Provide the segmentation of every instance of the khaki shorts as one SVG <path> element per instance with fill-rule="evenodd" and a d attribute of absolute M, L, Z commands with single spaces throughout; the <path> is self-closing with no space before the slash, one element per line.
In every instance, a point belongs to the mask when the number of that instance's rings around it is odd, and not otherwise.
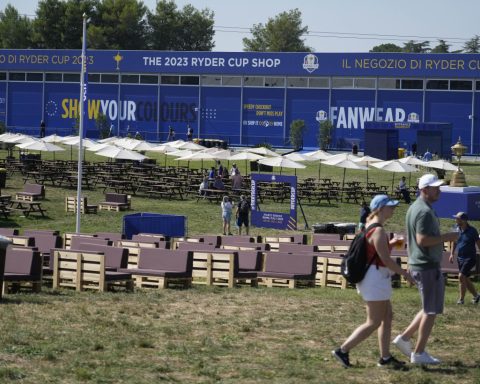
<path fill-rule="evenodd" d="M 443 313 L 444 305 L 444 300 L 445 290 L 444 279 L 440 269 L 429 269 L 431 270 L 419 271 L 410 271 L 411 275 L 416 282 L 422 301 L 423 310 L 425 314 L 434 315 Z"/>

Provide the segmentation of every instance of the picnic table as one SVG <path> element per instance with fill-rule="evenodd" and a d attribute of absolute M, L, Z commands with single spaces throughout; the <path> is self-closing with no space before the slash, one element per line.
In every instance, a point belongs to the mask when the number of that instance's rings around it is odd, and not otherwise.
<path fill-rule="evenodd" d="M 16 211 L 20 211 L 25 215 L 23 216 L 27 217 L 32 213 L 40 213 L 45 218 L 45 214 L 43 214 L 47 211 L 41 207 L 41 202 L 37 201 L 12 200 L 10 202 L 10 210 Z"/>
<path fill-rule="evenodd" d="M 210 202 L 214 202 L 219 203 L 225 194 L 229 193 L 227 191 L 218 189 L 203 189 L 202 192 L 204 194 L 199 194 L 197 198 L 197 202 L 202 199 L 208 200 Z"/>

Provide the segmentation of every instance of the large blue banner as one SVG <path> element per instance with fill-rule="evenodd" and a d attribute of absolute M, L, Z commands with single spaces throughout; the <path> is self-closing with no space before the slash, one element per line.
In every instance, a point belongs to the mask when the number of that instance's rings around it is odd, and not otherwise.
<path fill-rule="evenodd" d="M 257 174 L 251 173 L 251 224 L 257 227 L 262 227 L 280 229 L 297 230 L 297 177 L 274 174 Z M 290 190 L 289 205 L 290 211 L 288 214 L 276 212 L 261 211 L 258 207 L 258 182 L 285 183 L 290 185 Z"/>
<path fill-rule="evenodd" d="M 90 72 L 151 73 L 198 74 L 227 74 L 303 76 L 394 76 L 474 78 L 480 76 L 480 55 L 474 54 L 410 54 L 388 53 L 276 53 L 254 52 L 182 52 L 160 51 L 120 51 L 108 50 L 102 51 L 88 50 L 87 62 Z M 29 71 L 76 71 L 80 74 L 81 50 L 0 50 L 0 70 Z"/>

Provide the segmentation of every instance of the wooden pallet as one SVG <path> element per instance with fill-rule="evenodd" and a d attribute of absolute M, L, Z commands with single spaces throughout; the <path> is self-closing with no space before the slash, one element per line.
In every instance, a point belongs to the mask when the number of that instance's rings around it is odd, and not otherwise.
<path fill-rule="evenodd" d="M 167 278 L 163 277 L 149 276 L 133 275 L 136 288 L 154 288 L 163 289 L 174 286 L 180 286 L 184 288 L 191 288 L 192 278 Z"/>

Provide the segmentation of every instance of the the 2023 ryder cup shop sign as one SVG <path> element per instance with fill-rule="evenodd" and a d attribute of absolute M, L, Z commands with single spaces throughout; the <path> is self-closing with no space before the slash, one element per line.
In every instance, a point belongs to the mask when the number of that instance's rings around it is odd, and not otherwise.
<path fill-rule="evenodd" d="M 152 73 L 177 74 L 199 74 L 305 76 L 392 76 L 474 78 L 480 76 L 480 54 L 414 54 L 382 53 L 274 53 L 252 52 L 189 52 L 139 51 L 87 50 L 87 64 L 90 72 Z M 0 50 L 0 70 L 67 71 L 80 72 L 81 52 L 77 50 Z"/>
<path fill-rule="evenodd" d="M 271 174 L 251 174 L 251 224 L 257 227 L 296 230 L 297 228 L 297 176 L 290 176 Z M 258 183 L 266 183 L 266 188 L 270 187 L 275 188 L 282 188 L 283 185 L 277 183 L 284 183 L 289 185 L 290 193 L 289 205 L 290 211 L 288 214 L 284 213 L 261 211 L 258 205 Z"/>

